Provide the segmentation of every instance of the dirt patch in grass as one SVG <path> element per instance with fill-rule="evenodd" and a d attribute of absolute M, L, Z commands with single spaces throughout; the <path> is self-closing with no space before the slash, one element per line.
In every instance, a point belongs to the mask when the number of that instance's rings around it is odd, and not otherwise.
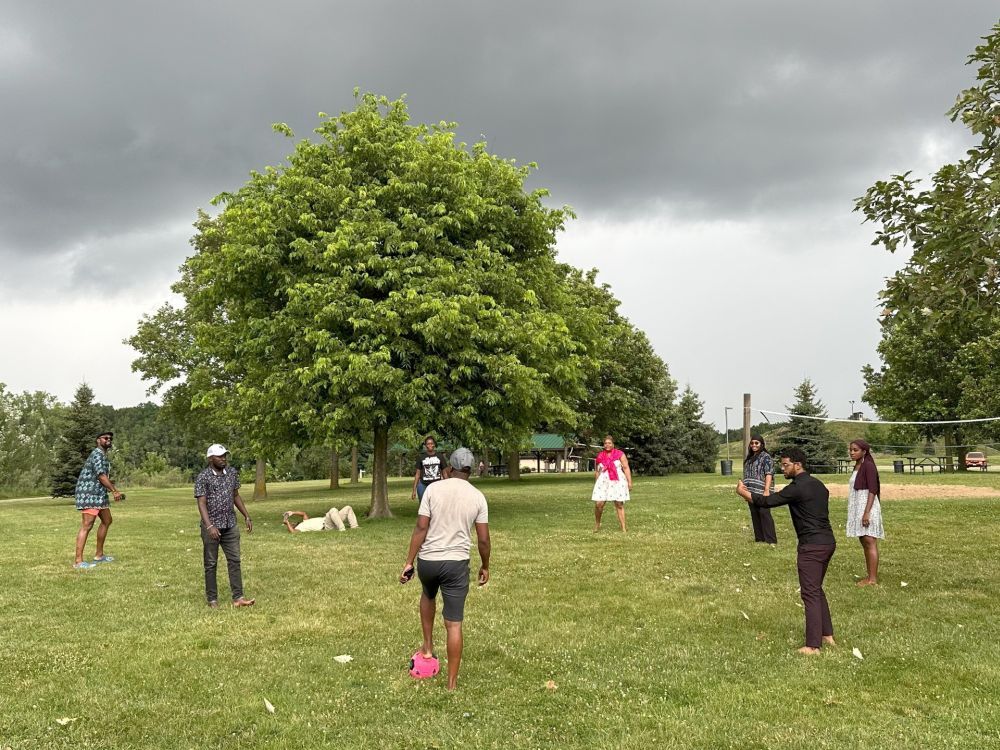
<path fill-rule="evenodd" d="M 888 484 L 884 482 L 881 486 L 880 499 L 891 500 L 923 499 L 930 498 L 956 499 L 961 498 L 991 498 L 1000 497 L 1000 491 L 992 488 L 960 485 Z M 848 497 L 848 487 L 846 482 L 828 485 L 832 497 L 843 498 Z"/>

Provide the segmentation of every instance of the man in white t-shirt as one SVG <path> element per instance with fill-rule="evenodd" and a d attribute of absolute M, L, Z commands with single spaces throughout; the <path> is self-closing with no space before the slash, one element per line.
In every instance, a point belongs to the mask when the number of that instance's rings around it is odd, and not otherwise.
<path fill-rule="evenodd" d="M 417 523 L 412 535 L 406 560 L 399 581 L 405 584 L 413 577 L 415 559 L 422 587 L 420 614 L 423 638 L 421 653 L 427 657 L 433 656 L 432 639 L 437 591 L 441 591 L 443 603 L 443 616 L 447 637 L 447 689 L 455 690 L 463 646 L 462 623 L 464 616 L 464 607 L 469 588 L 469 575 L 471 528 L 475 527 L 481 565 L 478 576 L 478 585 L 485 585 L 489 580 L 490 544 L 487 503 L 483 494 L 468 482 L 474 464 L 472 452 L 465 448 L 458 448 L 451 455 L 449 462 L 452 470 L 449 478 L 435 482 L 425 490 L 418 510 Z"/>

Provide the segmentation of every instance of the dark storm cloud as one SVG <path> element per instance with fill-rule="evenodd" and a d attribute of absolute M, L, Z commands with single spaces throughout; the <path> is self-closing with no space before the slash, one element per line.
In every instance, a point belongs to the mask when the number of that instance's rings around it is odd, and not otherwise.
<path fill-rule="evenodd" d="M 157 268 L 167 274 L 188 251 L 186 243 L 165 241 L 216 193 L 241 185 L 250 169 L 280 162 L 292 144 L 270 133 L 270 122 L 288 121 L 300 136 L 310 132 L 318 112 L 351 108 L 353 86 L 389 95 L 407 94 L 415 120 L 458 120 L 466 141 L 485 135 L 496 153 L 541 163 L 537 182 L 580 211 L 623 217 L 669 205 L 706 218 L 849 210 L 851 198 L 888 170 L 907 169 L 925 135 L 961 132 L 941 115 L 975 73 L 961 64 L 997 18 L 992 3 L 847 2 L 820 8 L 811 3 L 517 2 L 361 2 L 346 3 L 173 2 L 5 3 L 0 41 L 0 97 L 4 103 L 4 139 L 0 148 L 0 261 L 10 270 L 81 257 L 131 257 L 134 274 L 118 273 L 123 284 Z"/>

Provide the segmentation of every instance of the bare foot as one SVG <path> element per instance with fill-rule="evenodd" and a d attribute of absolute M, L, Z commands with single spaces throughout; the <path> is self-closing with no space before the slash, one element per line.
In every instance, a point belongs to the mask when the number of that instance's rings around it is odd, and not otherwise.
<path fill-rule="evenodd" d="M 835 646 L 837 645 L 835 641 L 833 635 L 829 636 L 823 636 L 822 639 L 823 644 L 831 646 Z"/>
<path fill-rule="evenodd" d="M 600 524 L 595 524 L 595 526 L 593 530 L 593 533 L 597 533 L 600 532 L 601 527 Z"/>
<path fill-rule="evenodd" d="M 820 655 L 822 651 L 818 648 L 814 648 L 806 646 L 803 646 L 797 650 L 799 654 L 808 655 Z"/>
<path fill-rule="evenodd" d="M 866 578 L 860 580 L 856 582 L 856 586 L 861 587 L 875 585 L 877 585 L 877 580 L 873 580 Z"/>
<path fill-rule="evenodd" d="M 621 529 L 622 533 L 626 533 L 627 531 L 628 530 L 624 527 L 621 527 Z"/>

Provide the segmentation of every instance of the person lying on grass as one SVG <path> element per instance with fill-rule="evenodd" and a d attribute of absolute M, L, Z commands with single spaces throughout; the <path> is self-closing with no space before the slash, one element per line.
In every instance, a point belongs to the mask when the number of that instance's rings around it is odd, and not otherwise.
<path fill-rule="evenodd" d="M 335 529 L 344 532 L 348 527 L 354 529 L 359 527 L 358 521 L 352 507 L 348 505 L 339 510 L 335 507 L 331 507 L 324 517 L 310 517 L 307 513 L 299 511 L 286 511 L 283 515 L 283 521 L 289 532 L 296 533 L 314 531 L 326 531 Z M 301 516 L 301 520 L 294 524 L 290 519 L 297 516 Z"/>

